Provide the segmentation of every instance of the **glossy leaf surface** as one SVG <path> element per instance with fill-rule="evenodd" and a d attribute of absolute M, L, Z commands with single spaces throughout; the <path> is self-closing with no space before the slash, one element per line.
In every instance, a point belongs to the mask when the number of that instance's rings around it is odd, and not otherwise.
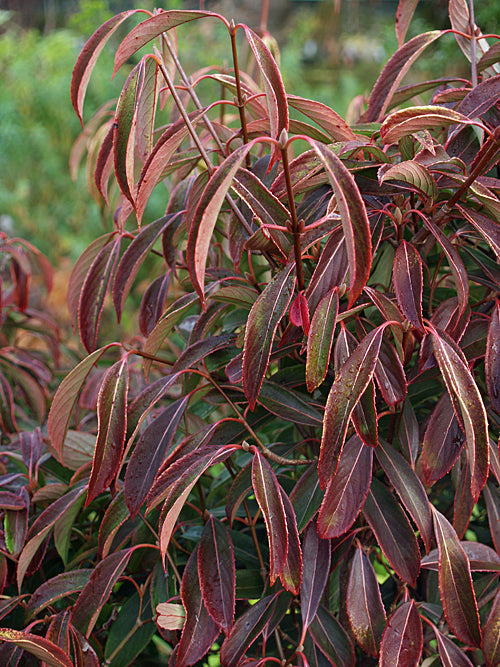
<path fill-rule="evenodd" d="M 415 603 L 411 600 L 398 607 L 388 620 L 382 639 L 379 665 L 386 667 L 394 665 L 405 667 L 416 667 L 419 663 L 423 645 L 423 637 L 422 624 Z"/>

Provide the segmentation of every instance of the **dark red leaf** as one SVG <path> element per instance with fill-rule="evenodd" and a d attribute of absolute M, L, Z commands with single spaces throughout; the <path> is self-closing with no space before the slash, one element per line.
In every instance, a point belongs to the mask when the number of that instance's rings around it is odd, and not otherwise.
<path fill-rule="evenodd" d="M 412 245 L 403 240 L 395 253 L 393 269 L 393 275 L 394 287 L 399 307 L 406 318 L 413 326 L 423 333 L 424 329 L 422 318 L 422 290 L 423 286 L 422 261 L 418 252 Z"/>
<path fill-rule="evenodd" d="M 489 482 L 484 486 L 483 492 L 487 510 L 491 536 L 498 553 L 500 553 L 500 491 L 498 487 Z"/>
<path fill-rule="evenodd" d="M 500 302 L 496 301 L 489 326 L 485 359 L 485 364 L 486 384 L 489 398 L 495 410 L 500 413 Z"/>
<path fill-rule="evenodd" d="M 307 389 L 312 393 L 323 381 L 326 375 L 329 363 L 338 311 L 338 288 L 334 287 L 323 298 L 315 309 L 310 328 L 307 344 L 306 379 Z"/>
<path fill-rule="evenodd" d="M 355 663 L 354 658 L 354 650 L 348 635 L 340 623 L 324 606 L 320 605 L 316 615 L 309 626 L 311 635 L 315 643 L 323 654 L 327 657 L 330 662 L 337 667 L 353 667 Z"/>
<path fill-rule="evenodd" d="M 349 141 L 355 139 L 355 134 L 346 122 L 331 108 L 320 102 L 307 99 L 293 95 L 287 95 L 288 104 L 292 107 L 311 119 L 315 122 L 335 141 Z"/>
<path fill-rule="evenodd" d="M 279 576 L 284 589 L 298 596 L 301 585 L 302 578 L 303 562 L 297 526 L 297 522 L 294 510 L 291 502 L 288 496 L 280 486 L 279 488 L 285 513 L 288 539 L 287 559 Z"/>
<path fill-rule="evenodd" d="M 381 667 L 391 667 L 396 664 L 400 667 L 415 667 L 419 664 L 423 646 L 423 634 L 422 625 L 418 611 L 413 600 L 401 604 L 388 620 L 382 639 L 379 663 Z"/>
<path fill-rule="evenodd" d="M 398 142 L 401 138 L 423 130 L 427 131 L 433 128 L 439 128 L 455 124 L 463 124 L 468 125 L 472 123 L 467 117 L 451 109 L 436 105 L 429 105 L 425 106 L 412 107 L 393 112 L 386 119 L 383 123 L 380 129 L 381 137 L 384 144 L 390 144 Z M 411 42 L 408 42 L 404 48 Z"/>
<path fill-rule="evenodd" d="M 157 277 L 148 287 L 144 293 L 141 302 L 139 316 L 139 327 L 143 336 L 148 337 L 151 332 L 161 317 L 165 309 L 166 299 L 169 291 L 171 271 L 169 269 L 165 274 Z"/>
<path fill-rule="evenodd" d="M 373 449 L 366 446 L 356 434 L 345 445 L 340 455 L 337 469 L 328 483 L 318 517 L 318 532 L 322 538 L 332 538 L 341 536 L 349 529 L 356 519 L 362 507 L 370 488 L 372 469 Z"/>
<path fill-rule="evenodd" d="M 309 333 L 310 319 L 307 301 L 303 291 L 301 291 L 291 304 L 289 313 L 290 321 L 294 326 L 301 327 L 306 335 Z"/>
<path fill-rule="evenodd" d="M 395 30 L 398 43 L 398 46 L 401 47 L 404 41 L 408 27 L 419 0 L 399 0 L 396 16 Z"/>
<path fill-rule="evenodd" d="M 43 583 L 30 598 L 26 610 L 26 617 L 29 619 L 54 602 L 71 594 L 82 590 L 88 582 L 92 571 L 91 569 L 81 569 L 61 573 Z"/>
<path fill-rule="evenodd" d="M 290 495 L 290 499 L 292 502 L 297 519 L 298 529 L 300 533 L 308 524 L 317 511 L 322 501 L 323 495 L 319 485 L 319 480 L 317 470 L 317 466 L 314 462 L 306 471 L 299 480 L 293 489 Z"/>
<path fill-rule="evenodd" d="M 434 517 L 434 528 L 439 554 L 439 587 L 446 619 L 453 633 L 464 643 L 476 646 L 481 646 L 481 635 L 477 605 L 470 570 L 470 563 L 454 529 L 442 514 L 433 507 Z"/>
<path fill-rule="evenodd" d="M 73 667 L 73 663 L 65 652 L 55 644 L 47 639 L 28 632 L 23 632 L 8 628 L 0 628 L 0 641 L 11 643 L 17 646 L 40 659 L 43 660 L 48 667 Z"/>
<path fill-rule="evenodd" d="M 305 636 L 307 629 L 315 616 L 319 606 L 330 572 L 331 555 L 330 550 L 330 541 L 321 539 L 318 534 L 315 522 L 310 522 L 304 534 L 303 551 L 303 577 L 300 591 L 301 601 L 301 610 L 303 626 L 302 633 L 302 640 Z"/>
<path fill-rule="evenodd" d="M 443 667 L 473 667 L 472 663 L 466 655 L 450 638 L 443 634 L 434 626 L 433 627 L 436 636 L 438 651 Z"/>
<path fill-rule="evenodd" d="M 488 50 L 489 45 L 486 39 L 482 38 L 481 30 L 475 24 L 471 26 L 470 6 L 467 0 L 450 0 L 448 11 L 451 24 L 453 30 L 463 34 L 454 34 L 456 40 L 460 48 L 470 62 L 472 55 L 471 39 L 465 35 L 471 35 L 471 29 L 476 42 L 477 57 Z"/>
<path fill-rule="evenodd" d="M 406 378 L 401 360 L 394 347 L 384 339 L 379 352 L 379 357 L 375 371 L 375 379 L 384 399 L 388 405 L 393 406 L 405 399 L 407 391 L 407 385 Z"/>
<path fill-rule="evenodd" d="M 449 395 L 445 393 L 441 398 L 432 413 L 424 435 L 421 462 L 423 476 L 426 484 L 431 485 L 444 476 L 451 468 L 457 459 L 463 446 L 465 439 L 464 435 L 458 423 Z"/>
<path fill-rule="evenodd" d="M 500 556 L 490 547 L 479 542 L 462 541 L 460 543 L 469 561 L 471 571 L 497 572 L 500 571 Z M 433 549 L 429 554 L 422 559 L 422 567 L 430 570 L 439 571 L 439 554 L 438 549 Z"/>
<path fill-rule="evenodd" d="M 258 402 L 271 412 L 289 422 L 316 427 L 322 424 L 322 414 L 312 406 L 308 400 L 297 392 L 287 389 L 283 386 L 271 381 L 265 380 L 262 385 L 259 395 Z"/>
<path fill-rule="evenodd" d="M 234 553 L 230 535 L 223 523 L 211 516 L 205 524 L 198 548 L 198 574 L 203 598 L 206 609 L 219 628 L 224 631 L 226 635 L 230 632 L 234 620 L 236 579 Z"/>
<path fill-rule="evenodd" d="M 364 651 L 375 657 L 379 656 L 380 644 L 385 626 L 386 616 L 376 575 L 371 563 L 359 544 L 352 561 L 347 592 L 347 611 L 353 632 L 359 644 Z"/>
<path fill-rule="evenodd" d="M 348 265 L 345 248 L 343 228 L 339 227 L 332 232 L 327 240 L 315 267 L 313 275 L 306 291 L 310 312 L 314 313 L 321 300 L 335 287 L 340 287 L 344 280 L 347 273 Z"/>
<path fill-rule="evenodd" d="M 482 651 L 486 659 L 486 664 L 492 667 L 500 663 L 500 588 L 496 595 L 488 617 L 484 626 L 483 633 Z"/>

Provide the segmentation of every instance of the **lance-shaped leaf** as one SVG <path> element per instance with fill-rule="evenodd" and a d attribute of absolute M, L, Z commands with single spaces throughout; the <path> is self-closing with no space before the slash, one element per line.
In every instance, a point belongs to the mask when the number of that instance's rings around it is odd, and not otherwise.
<path fill-rule="evenodd" d="M 431 548 L 432 534 L 432 515 L 428 498 L 425 490 L 419 478 L 403 456 L 386 442 L 380 442 L 375 451 L 378 460 L 405 507 L 419 529 L 420 533 L 425 545 L 427 554 Z"/>
<path fill-rule="evenodd" d="M 493 667 L 500 663 L 500 588 L 496 595 L 491 609 L 483 629 L 483 635 L 482 650 L 485 657 L 488 667 Z"/>
<path fill-rule="evenodd" d="M 330 357 L 338 311 L 338 288 L 336 286 L 325 295 L 318 305 L 315 311 L 311 323 L 307 343 L 306 378 L 307 390 L 312 393 L 323 381 L 327 372 Z"/>
<path fill-rule="evenodd" d="M 498 487 L 489 482 L 488 482 L 484 488 L 483 492 L 486 505 L 491 536 L 496 549 L 500 554 L 500 491 Z"/>
<path fill-rule="evenodd" d="M 98 563 L 92 574 L 88 583 L 82 591 L 73 608 L 71 621 L 73 625 L 87 637 L 90 636 L 100 614 L 111 593 L 113 587 L 122 574 L 128 563 L 134 548 L 130 548 L 113 553 Z"/>
<path fill-rule="evenodd" d="M 471 39 L 464 35 L 471 35 L 471 30 L 475 40 L 478 53 L 477 57 L 488 50 L 489 46 L 487 40 L 483 38 L 480 30 L 477 25 L 471 25 L 470 6 L 467 0 L 450 0 L 449 5 L 449 15 L 451 24 L 454 31 L 459 31 L 454 34 L 457 44 L 470 62 L 472 58 L 472 50 Z"/>
<path fill-rule="evenodd" d="M 415 667 L 419 664 L 423 646 L 423 636 L 422 623 L 414 600 L 401 604 L 387 621 L 387 625 L 382 638 L 379 667 L 391 667 L 396 664 L 400 667 Z"/>
<path fill-rule="evenodd" d="M 444 107 L 433 105 L 418 107 L 413 107 L 394 112 L 389 115 L 380 128 L 381 137 L 384 144 L 390 144 L 395 143 L 401 138 L 422 130 L 429 130 L 430 128 L 448 126 L 454 124 L 464 124 L 468 125 L 472 122 L 468 117 L 453 110 Z"/>
<path fill-rule="evenodd" d="M 155 59 L 147 56 L 143 61 L 143 67 L 140 72 L 140 78 L 138 84 L 138 92 L 135 113 L 137 145 L 141 159 L 145 163 L 151 152 L 153 144 L 154 121 L 158 96 L 158 78 L 159 66 Z"/>
<path fill-rule="evenodd" d="M 316 615 L 310 625 L 309 630 L 315 644 L 328 659 L 330 663 L 339 667 L 353 667 L 355 663 L 354 660 L 354 649 L 346 632 L 337 619 L 322 605 L 320 605 Z"/>
<path fill-rule="evenodd" d="M 484 544 L 478 542 L 462 541 L 461 545 L 469 561 L 471 571 L 496 572 L 500 572 L 500 556 L 490 547 Z M 438 549 L 433 549 L 429 554 L 422 559 L 422 567 L 430 570 L 439 571 L 439 553 Z"/>
<path fill-rule="evenodd" d="M 314 463 L 309 467 L 296 484 L 290 495 L 290 499 L 293 505 L 297 520 L 298 529 L 300 533 L 308 524 L 317 511 L 321 503 L 323 497 L 323 493 L 320 488 L 317 470 L 317 465 Z"/>
<path fill-rule="evenodd" d="M 373 376 L 377 362 L 383 334 L 388 323 L 384 323 L 367 335 L 345 362 L 338 373 L 330 391 L 325 408 L 319 465 L 319 475 L 321 485 L 324 489 L 337 468 L 338 460 L 343 447 L 350 416 Z"/>
<path fill-rule="evenodd" d="M 129 380 L 128 371 L 128 359 L 125 357 L 117 362 L 107 371 L 102 383 L 97 402 L 98 432 L 86 502 L 86 506 L 114 481 L 118 473 L 121 462 L 127 426 L 127 401 Z"/>
<path fill-rule="evenodd" d="M 465 437 L 458 423 L 449 394 L 445 393 L 441 398 L 432 413 L 424 435 L 421 462 L 423 477 L 426 484 L 431 485 L 448 473 L 458 457 L 465 441 Z"/>
<path fill-rule="evenodd" d="M 423 333 L 424 331 L 422 316 L 422 290 L 423 286 L 422 261 L 419 253 L 412 245 L 403 240 L 395 253 L 393 269 L 393 277 L 394 287 L 399 308 L 408 321 L 416 328 Z"/>
<path fill-rule="evenodd" d="M 370 488 L 372 472 L 373 448 L 366 446 L 356 434 L 346 444 L 341 453 L 336 471 L 328 484 L 318 516 L 318 532 L 322 538 L 332 538 L 341 536 L 349 529 L 356 519 L 362 507 Z"/>
<path fill-rule="evenodd" d="M 169 269 L 166 273 L 157 277 L 148 287 L 144 293 L 141 301 L 138 321 L 140 330 L 143 336 L 148 337 L 160 319 L 165 309 L 166 300 L 170 286 L 171 270 Z"/>
<path fill-rule="evenodd" d="M 495 410 L 500 413 L 500 302 L 496 301 L 491 318 L 488 330 L 487 344 L 485 358 L 485 366 L 486 384 L 489 398 Z"/>
<path fill-rule="evenodd" d="M 129 518 L 129 512 L 125 502 L 123 491 L 119 491 L 108 506 L 100 524 L 98 542 L 98 553 L 100 558 L 105 558 L 110 552 L 113 541 L 119 529 Z"/>
<path fill-rule="evenodd" d="M 117 182 L 124 196 L 134 205 L 133 193 L 134 189 L 134 172 L 135 138 L 136 129 L 133 121 L 136 102 L 137 89 L 140 69 L 142 65 L 142 61 L 132 69 L 121 92 L 117 105 L 113 127 L 113 145 L 114 167 Z"/>
<path fill-rule="evenodd" d="M 404 41 L 408 27 L 419 0 L 399 0 L 398 9 L 397 7 L 395 28 L 398 45 L 401 47 Z"/>
<path fill-rule="evenodd" d="M 479 212 L 469 207 L 457 205 L 457 208 L 460 212 L 489 245 L 497 257 L 497 261 L 500 261 L 500 229 L 498 223 Z"/>
<path fill-rule="evenodd" d="M 128 509 L 132 518 L 135 516 L 151 488 L 155 477 L 175 435 L 178 426 L 189 400 L 189 395 L 175 401 L 162 411 L 146 429 L 141 436 L 131 456 L 127 466 L 124 483 L 125 498 Z"/>
<path fill-rule="evenodd" d="M 404 182 L 432 204 L 438 198 L 438 191 L 436 183 L 433 177 L 426 167 L 413 160 L 407 160 L 387 168 L 382 167 L 379 173 L 379 182 L 382 183 L 393 180 Z"/>
<path fill-rule="evenodd" d="M 295 276 L 291 273 L 293 265 L 289 264 L 272 279 L 255 302 L 249 314 L 245 331 L 245 337 L 243 355 L 243 387 L 251 409 L 254 409 L 268 366 L 274 336 L 278 325 L 287 309 L 293 294 Z"/>
<path fill-rule="evenodd" d="M 81 339 L 84 346 L 89 353 L 93 352 L 96 348 L 99 323 L 104 305 L 104 301 L 118 258 L 120 250 L 121 237 L 117 237 L 114 241 L 106 244 L 100 251 L 92 263 L 81 289 L 78 310 L 78 322 Z"/>
<path fill-rule="evenodd" d="M 82 590 L 89 581 L 93 569 L 81 569 L 61 573 L 43 583 L 30 598 L 26 610 L 26 617 L 29 619 L 54 602 L 74 593 Z"/>
<path fill-rule="evenodd" d="M 347 611 L 353 632 L 357 641 L 363 650 L 377 658 L 379 654 L 380 644 L 385 626 L 386 616 L 376 575 L 371 562 L 359 544 L 351 564 L 351 569 L 347 591 Z"/>
<path fill-rule="evenodd" d="M 301 601 L 301 612 L 303 625 L 302 638 L 306 637 L 306 631 L 316 614 L 330 573 L 331 552 L 330 541 L 321 539 L 318 534 L 315 522 L 311 522 L 304 533 L 303 552 L 303 577 L 300 591 Z"/>
<path fill-rule="evenodd" d="M 292 95 L 287 95 L 288 105 L 310 118 L 329 134 L 332 139 L 336 141 L 349 141 L 355 139 L 355 134 L 342 117 L 338 115 L 335 111 L 326 105 L 319 102 Z"/>
<path fill-rule="evenodd" d="M 265 458 L 255 448 L 252 466 L 252 484 L 256 498 L 265 521 L 269 544 L 270 560 L 270 581 L 272 586 L 283 568 L 286 560 L 288 548 L 288 533 L 285 513 L 279 485 L 273 470 Z"/>
<path fill-rule="evenodd" d="M 367 122 L 381 121 L 386 111 L 389 107 L 392 97 L 397 87 L 409 68 L 422 52 L 428 46 L 441 36 L 446 31 L 432 31 L 418 35 L 410 40 L 396 51 L 384 67 L 373 88 L 371 93 L 365 118 Z"/>
<path fill-rule="evenodd" d="M 84 100 L 90 77 L 98 57 L 108 40 L 119 26 L 131 15 L 137 12 L 142 12 L 145 10 L 128 10 L 120 13 L 110 19 L 98 28 L 88 40 L 82 50 L 76 62 L 73 72 L 71 84 L 71 101 L 80 121 L 83 125 L 82 113 Z"/>
<path fill-rule="evenodd" d="M 302 576 L 303 562 L 297 526 L 297 522 L 292 503 L 282 487 L 279 487 L 280 492 L 285 514 L 288 539 L 287 557 L 284 566 L 279 576 L 282 584 L 285 589 L 295 595 L 298 595 L 301 586 Z"/>
<path fill-rule="evenodd" d="M 210 616 L 221 630 L 228 634 L 233 624 L 235 605 L 236 576 L 233 546 L 229 532 L 223 523 L 212 516 L 205 524 L 198 548 L 198 573 L 204 604 Z"/>
<path fill-rule="evenodd" d="M 383 339 L 379 353 L 379 357 L 375 372 L 375 379 L 384 399 L 388 405 L 392 406 L 404 400 L 407 392 L 407 381 L 401 361 L 393 345 Z M 371 444 L 369 440 L 367 444 Z"/>
<path fill-rule="evenodd" d="M 263 382 L 259 395 L 259 403 L 274 414 L 290 422 L 316 427 L 322 424 L 322 414 L 317 410 L 304 398 L 296 392 L 288 389 L 276 383 L 267 380 Z"/>
<path fill-rule="evenodd" d="M 403 510 L 392 494 L 378 479 L 373 477 L 371 487 L 363 508 L 363 514 L 370 525 L 384 554 L 391 566 L 400 577 L 410 585 L 414 587 L 420 568 L 420 554 L 417 541 L 412 528 Z"/>
<path fill-rule="evenodd" d="M 40 660 L 43 660 L 48 667 L 73 667 L 73 664 L 68 655 L 57 645 L 47 639 L 28 632 L 24 632 L 8 628 L 0 628 L 0 641 L 11 643 L 33 655 Z"/>
<path fill-rule="evenodd" d="M 214 643 L 219 633 L 219 627 L 208 612 L 205 606 L 198 571 L 198 549 L 195 549 L 190 556 L 183 573 L 180 592 L 183 605 L 186 611 L 186 618 L 177 651 L 177 659 L 175 663 L 178 667 L 193 665 L 205 655 Z"/>
<path fill-rule="evenodd" d="M 449 393 L 454 401 L 455 411 L 459 405 L 461 416 L 465 429 L 469 465 L 471 470 L 471 489 L 473 497 L 476 501 L 488 478 L 489 464 L 489 454 L 487 418 L 481 395 L 471 373 L 461 357 L 445 339 L 438 335 L 437 330 L 431 332 L 434 353 Z"/>
<path fill-rule="evenodd" d="M 310 311 L 314 313 L 319 303 L 328 292 L 335 287 L 340 287 L 344 280 L 348 269 L 347 255 L 345 250 L 344 235 L 342 227 L 340 226 L 332 232 L 327 240 L 315 267 L 314 272 L 306 291 Z"/>
<path fill-rule="evenodd" d="M 434 526 L 439 555 L 439 586 L 441 598 L 446 619 L 451 630 L 464 643 L 476 646 L 481 646 L 481 635 L 477 605 L 470 570 L 470 563 L 454 529 L 443 515 L 433 508 Z"/>
<path fill-rule="evenodd" d="M 243 613 L 234 624 L 230 633 L 222 645 L 220 655 L 220 659 L 222 667 L 237 667 L 240 663 L 241 659 L 254 641 L 263 631 L 273 612 L 279 593 L 262 598 Z"/>
<path fill-rule="evenodd" d="M 436 637 L 438 650 L 443 667 L 473 667 L 472 663 L 466 655 L 450 638 L 443 634 L 433 625 L 433 629 Z"/>
<path fill-rule="evenodd" d="M 311 146 L 320 159 L 324 166 L 333 189 L 341 218 L 349 266 L 349 298 L 348 307 L 352 306 L 361 293 L 370 275 L 372 256 L 371 231 L 365 206 L 359 190 L 352 175 L 337 156 L 330 149 L 319 143 L 310 141 Z"/>

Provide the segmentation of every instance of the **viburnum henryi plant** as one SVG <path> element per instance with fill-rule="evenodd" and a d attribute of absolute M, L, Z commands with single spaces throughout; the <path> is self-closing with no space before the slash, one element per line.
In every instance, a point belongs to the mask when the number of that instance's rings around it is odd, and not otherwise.
<path fill-rule="evenodd" d="M 270 37 L 206 11 L 148 11 L 116 48 L 115 72 L 126 66 L 129 73 L 116 107 L 105 106 L 88 123 L 72 157 L 75 166 L 86 147 L 93 192 L 114 210 L 113 229 L 91 243 L 74 266 L 68 289 L 69 310 L 88 355 L 65 375 L 53 399 L 47 422 L 32 393 L 50 380 L 11 343 L 3 330 L 14 314 L 28 320 L 25 255 L 14 242 L 2 242 L 3 267 L 13 279 L 11 297 L 3 290 L 0 392 L 4 450 L 1 500 L 4 520 L 1 560 L 1 664 L 30 664 L 38 658 L 57 667 L 141 664 L 250 666 L 397 665 L 500 665 L 500 471 L 498 445 L 500 418 L 500 180 L 495 169 L 500 155 L 500 36 L 482 34 L 473 22 L 473 2 L 449 1 L 450 30 L 435 30 L 404 40 L 417 1 L 400 0 L 396 23 L 399 48 L 385 66 L 356 125 L 351 126 L 324 104 L 286 93 Z M 179 59 L 175 28 L 191 21 L 219 21 L 227 30 L 232 66 L 211 66 L 187 76 Z M 401 87 L 403 76 L 427 47 L 450 32 L 469 63 L 470 79 L 448 78 Z M 112 17 L 90 37 L 75 65 L 71 91 L 74 108 L 82 121 L 85 93 L 98 53 L 136 9 Z M 125 312 L 131 333 L 118 343 L 102 340 L 113 331 L 106 299 L 109 293 L 119 321 Z M 164 199 L 165 214 L 151 223 L 146 206 L 153 192 Z M 400 108 L 403 103 L 427 93 L 429 104 Z M 15 363 L 22 375 L 4 371 Z M 23 414 L 32 407 L 35 423 Z"/>

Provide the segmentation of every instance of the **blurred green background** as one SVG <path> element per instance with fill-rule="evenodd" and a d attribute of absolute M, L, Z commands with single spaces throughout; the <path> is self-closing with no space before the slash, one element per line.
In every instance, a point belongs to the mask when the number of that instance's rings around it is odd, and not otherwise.
<path fill-rule="evenodd" d="M 94 237 L 111 228 L 111 213 L 100 209 L 88 194 L 84 164 L 76 181 L 71 180 L 68 167 L 70 150 L 81 129 L 70 103 L 69 84 L 74 63 L 86 39 L 104 21 L 118 11 L 136 6 L 152 10 L 154 2 L 122 2 L 111 0 L 9 0 L 1 2 L 0 21 L 0 230 L 25 237 L 36 245 L 60 266 L 70 265 Z M 393 26 L 398 0 L 330 0 L 303 2 L 291 0 L 270 0 L 269 28 L 277 40 L 285 85 L 288 92 L 324 101 L 344 116 L 354 113 L 349 103 L 358 95 L 367 95 L 385 62 L 397 47 Z M 213 22 L 198 22 L 180 28 L 178 32 L 180 54 L 188 72 L 209 64 L 223 65 L 230 58 L 229 43 Z M 123 32 L 112 39 L 100 58 L 88 91 L 85 106 L 85 120 L 106 100 L 118 95 L 126 73 L 122 72 L 111 82 L 113 53 Z M 413 80 L 429 76 L 467 75 L 467 64 L 450 36 L 442 39 L 412 71 Z M 436 28 L 447 27 L 446 0 L 420 0 L 417 13 L 410 27 L 409 35 Z M 226 13 L 238 20 L 253 21 L 255 29 L 259 27 L 259 0 L 210 2 L 206 0 L 205 8 Z M 476 2 L 476 20 L 485 32 L 497 32 L 500 22 L 500 2 Z M 165 9 L 198 7 L 198 2 L 168 0 L 162 5 Z"/>

